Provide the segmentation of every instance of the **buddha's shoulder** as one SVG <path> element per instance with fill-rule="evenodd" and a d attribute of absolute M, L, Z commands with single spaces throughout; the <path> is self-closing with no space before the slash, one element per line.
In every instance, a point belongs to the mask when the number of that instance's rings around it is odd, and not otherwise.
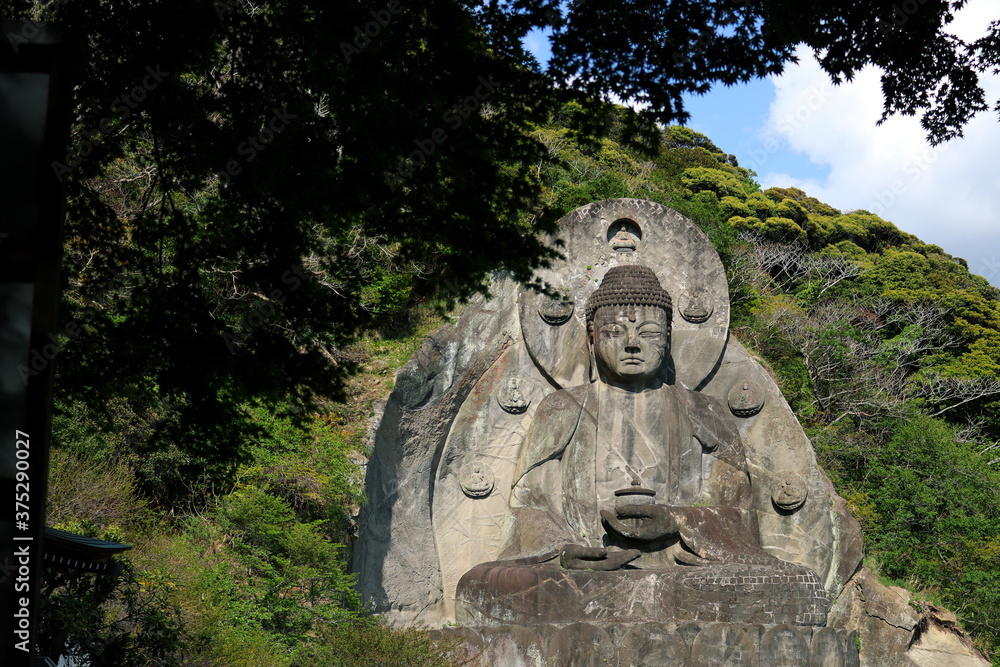
<path fill-rule="evenodd" d="M 715 456 L 729 461 L 735 465 L 740 465 L 744 450 L 737 426 L 725 405 L 716 397 L 674 386 L 674 394 L 691 424 L 695 436 L 707 451 L 714 452 Z"/>
<path fill-rule="evenodd" d="M 572 387 L 558 390 L 545 396 L 539 404 L 538 413 L 542 414 L 560 412 L 579 412 L 583 407 L 587 399 L 588 390 L 590 390 L 593 385 L 579 385 Z"/>
<path fill-rule="evenodd" d="M 723 404 L 718 398 L 701 392 L 691 390 L 679 385 L 671 385 L 670 388 L 675 397 L 680 401 L 690 407 L 708 410 L 711 413 L 719 412 L 720 416 L 724 415 Z"/>

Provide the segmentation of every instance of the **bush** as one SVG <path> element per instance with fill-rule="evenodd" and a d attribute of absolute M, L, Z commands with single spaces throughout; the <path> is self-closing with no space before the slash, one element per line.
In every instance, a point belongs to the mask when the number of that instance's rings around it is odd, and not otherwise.
<path fill-rule="evenodd" d="M 746 217 L 751 217 L 751 210 L 745 203 L 736 197 L 732 196 L 725 196 L 720 201 L 721 209 L 724 216 L 728 219 L 735 216 Z"/>
<path fill-rule="evenodd" d="M 865 527 L 866 551 L 887 576 L 937 590 L 942 602 L 958 613 L 966 628 L 980 639 L 995 643 L 1000 637 L 1000 481 L 1000 472 L 990 466 L 985 458 L 969 444 L 957 441 L 952 427 L 940 419 L 916 413 L 905 418 L 888 420 L 876 426 L 885 436 L 884 440 L 863 436 L 845 425 L 825 434 L 817 434 L 812 438 L 821 459 L 828 463 L 849 506 Z"/>
<path fill-rule="evenodd" d="M 283 553 L 286 533 L 295 521 L 295 514 L 285 501 L 254 487 L 250 487 L 238 490 L 223 499 L 219 519 L 222 526 L 231 533 L 233 540 L 242 547 L 262 550 L 267 553 Z"/>
<path fill-rule="evenodd" d="M 806 240 L 806 233 L 795 221 L 789 218 L 776 216 L 765 219 L 758 231 L 768 240 L 786 243 L 792 243 Z"/>
<path fill-rule="evenodd" d="M 290 667 L 384 667 L 388 666 L 425 667 L 458 667 L 475 664 L 476 656 L 471 655 L 454 640 L 433 641 L 427 631 L 415 628 L 401 629 L 372 624 L 338 624 L 322 629 L 317 640 L 296 650 Z"/>
<path fill-rule="evenodd" d="M 745 202 L 751 212 L 751 217 L 757 218 L 763 220 L 774 215 L 775 204 L 769 199 L 761 193 L 754 193 L 747 198 Z"/>
<path fill-rule="evenodd" d="M 113 459 L 82 456 L 60 449 L 52 449 L 50 456 L 48 498 L 46 520 L 49 525 L 75 530 L 74 525 L 92 525 L 102 530 L 112 526 L 138 526 L 148 515 L 147 505 L 138 495 L 133 473 L 127 465 Z"/>
<path fill-rule="evenodd" d="M 733 196 L 741 198 L 747 196 L 747 186 L 745 182 L 735 175 L 721 170 L 702 167 L 686 168 L 681 177 L 681 183 L 692 192 L 710 191 L 719 197 Z"/>
<path fill-rule="evenodd" d="M 808 218 L 808 212 L 802 205 L 795 201 L 790 199 L 784 199 L 775 206 L 774 211 L 775 216 L 787 218 L 792 220 L 799 225 L 805 223 Z"/>

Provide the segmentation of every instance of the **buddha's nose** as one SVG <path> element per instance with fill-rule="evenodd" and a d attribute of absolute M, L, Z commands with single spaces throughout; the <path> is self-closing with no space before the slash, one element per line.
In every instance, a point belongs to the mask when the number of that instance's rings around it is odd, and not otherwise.
<path fill-rule="evenodd" d="M 638 333 L 634 330 L 629 330 L 626 334 L 626 339 L 625 344 L 627 348 L 639 348 L 639 338 Z"/>

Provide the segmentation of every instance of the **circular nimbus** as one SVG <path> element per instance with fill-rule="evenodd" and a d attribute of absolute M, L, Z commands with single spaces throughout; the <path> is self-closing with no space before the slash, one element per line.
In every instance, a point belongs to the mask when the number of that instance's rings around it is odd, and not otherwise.
<path fill-rule="evenodd" d="M 772 501 L 777 508 L 784 512 L 792 512 L 800 508 L 808 498 L 808 488 L 804 480 L 800 475 L 793 473 L 787 473 L 779 478 L 772 494 Z"/>
<path fill-rule="evenodd" d="M 589 204 L 568 214 L 559 223 L 563 259 L 536 273 L 536 277 L 557 289 L 567 290 L 575 307 L 572 316 L 558 327 L 548 324 L 536 314 L 538 294 L 524 287 L 520 295 L 521 328 L 529 353 L 540 370 L 559 387 L 582 383 L 586 376 L 580 369 L 588 364 L 584 305 L 609 268 L 621 264 L 634 263 L 651 267 L 674 302 L 671 325 L 671 354 L 673 369 L 668 380 L 692 389 L 699 388 L 721 361 L 728 335 L 730 304 L 724 267 L 709 239 L 691 221 L 672 209 L 650 201 L 634 199 L 612 199 Z M 627 234 L 636 240 L 635 247 L 624 253 Z M 691 295 L 697 295 L 696 303 L 691 303 Z"/>

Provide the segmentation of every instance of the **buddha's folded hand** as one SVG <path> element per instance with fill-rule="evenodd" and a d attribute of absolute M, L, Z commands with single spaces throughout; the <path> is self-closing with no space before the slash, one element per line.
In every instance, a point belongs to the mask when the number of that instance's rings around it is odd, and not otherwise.
<path fill-rule="evenodd" d="M 668 505 L 650 504 L 641 505 L 621 505 L 615 508 L 615 514 L 607 510 L 601 510 L 601 516 L 606 527 L 625 538 L 640 541 L 652 541 L 675 535 L 678 531 L 677 523 L 672 513 L 674 508 Z M 638 519 L 637 525 L 631 525 L 624 523 L 621 519 Z"/>
<path fill-rule="evenodd" d="M 564 569 L 574 569 L 608 571 L 618 569 L 639 557 L 640 552 L 635 549 L 608 552 L 604 547 L 591 547 L 575 544 L 566 544 L 560 554 L 560 563 Z"/>

